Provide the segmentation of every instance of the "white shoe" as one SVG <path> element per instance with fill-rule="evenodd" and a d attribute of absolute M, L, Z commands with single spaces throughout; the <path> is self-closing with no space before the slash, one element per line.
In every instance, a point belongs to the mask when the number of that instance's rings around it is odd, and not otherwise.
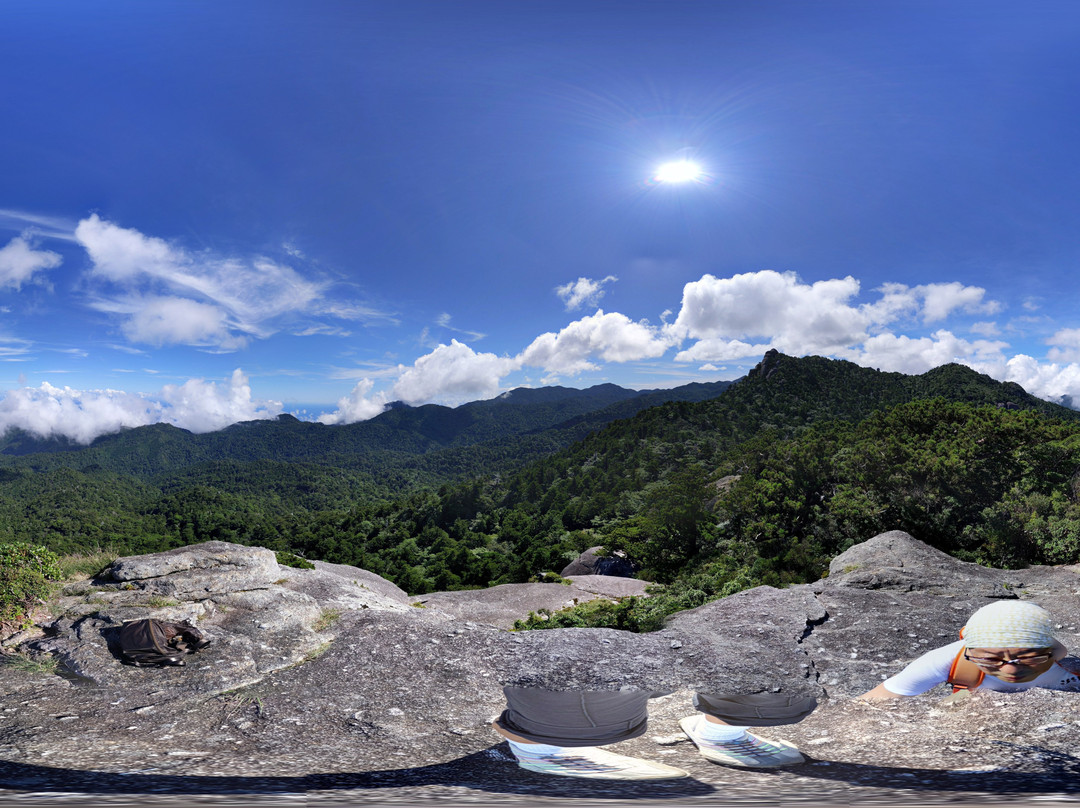
<path fill-rule="evenodd" d="M 549 753 L 529 754 L 526 744 L 518 744 L 517 748 L 511 747 L 520 767 L 534 772 L 580 778 L 620 780 L 656 780 L 688 777 L 689 773 L 679 768 L 614 753 L 595 747 L 573 747 L 554 754 Z"/>
<path fill-rule="evenodd" d="M 699 733 L 702 722 L 707 721 L 701 714 L 683 718 L 680 722 L 680 727 L 698 747 L 701 754 L 708 760 L 727 765 L 749 768 L 766 768 L 798 764 L 806 761 L 795 747 L 787 743 L 770 741 L 758 737 L 748 732 L 740 740 L 730 741 L 714 741 L 703 738 Z"/>

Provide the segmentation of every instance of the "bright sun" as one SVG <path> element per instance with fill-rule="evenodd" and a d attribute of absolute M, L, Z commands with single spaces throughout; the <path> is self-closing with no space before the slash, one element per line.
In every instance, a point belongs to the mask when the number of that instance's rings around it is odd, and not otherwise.
<path fill-rule="evenodd" d="M 704 180 L 704 172 L 698 164 L 687 160 L 681 160 L 664 163 L 657 168 L 654 178 L 655 182 L 668 183 L 682 183 Z"/>

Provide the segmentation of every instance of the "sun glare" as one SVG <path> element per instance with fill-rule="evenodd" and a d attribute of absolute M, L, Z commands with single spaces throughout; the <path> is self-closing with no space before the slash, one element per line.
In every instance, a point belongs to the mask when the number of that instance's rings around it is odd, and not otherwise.
<path fill-rule="evenodd" d="M 658 167 L 654 176 L 654 181 L 662 183 L 675 183 L 698 182 L 702 181 L 705 175 L 700 165 L 689 160 L 681 160 L 664 163 Z"/>

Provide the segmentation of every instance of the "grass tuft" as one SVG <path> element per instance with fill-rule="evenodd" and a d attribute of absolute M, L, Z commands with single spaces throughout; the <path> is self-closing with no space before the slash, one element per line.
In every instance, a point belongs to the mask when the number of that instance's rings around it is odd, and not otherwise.
<path fill-rule="evenodd" d="M 86 578 L 96 577 L 107 567 L 120 557 L 120 553 L 111 547 L 95 547 L 94 549 L 62 556 L 58 559 L 58 565 L 64 581 L 80 580 Z"/>
<path fill-rule="evenodd" d="M 250 707 L 254 706 L 257 719 L 265 716 L 266 711 L 261 694 L 255 689 L 248 687 L 244 687 L 219 694 L 217 698 L 226 705 L 226 720 L 237 715 Z"/>
<path fill-rule="evenodd" d="M 303 656 L 296 664 L 304 664 L 313 661 L 328 651 L 332 645 L 332 642 L 328 641 L 314 648 Z"/>
<path fill-rule="evenodd" d="M 324 609 L 316 620 L 312 623 L 312 629 L 317 632 L 321 632 L 327 629 L 335 623 L 341 616 L 342 612 L 338 609 Z"/>
<path fill-rule="evenodd" d="M 48 675 L 55 674 L 59 665 L 59 660 L 52 656 L 37 658 L 32 658 L 22 654 L 13 653 L 11 654 L 0 654 L 0 663 L 6 668 L 31 673 Z"/>

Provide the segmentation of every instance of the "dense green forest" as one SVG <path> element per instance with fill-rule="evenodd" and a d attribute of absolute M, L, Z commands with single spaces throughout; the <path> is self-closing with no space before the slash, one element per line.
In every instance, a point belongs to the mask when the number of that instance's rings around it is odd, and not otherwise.
<path fill-rule="evenodd" d="M 658 587 L 650 598 L 589 607 L 544 621 L 546 625 L 609 625 L 637 629 L 655 628 L 664 615 L 757 584 L 783 585 L 820 578 L 833 555 L 884 530 L 900 529 L 964 559 L 1000 566 L 1079 561 L 1080 414 L 953 364 L 919 376 L 885 373 L 819 357 L 793 358 L 770 352 L 747 377 L 732 385 L 684 391 L 664 402 L 597 389 L 591 401 L 566 405 L 560 392 L 530 391 L 536 408 L 497 418 L 498 401 L 468 410 L 409 408 L 388 411 L 368 432 L 284 420 L 239 425 L 212 436 L 193 436 L 169 427 L 149 427 L 100 440 L 90 447 L 7 456 L 0 470 L 0 542 L 31 541 L 62 553 L 107 546 L 125 554 L 148 552 L 214 539 L 247 543 L 371 569 L 413 593 L 524 581 L 546 570 L 556 571 L 593 544 L 624 551 Z"/>

